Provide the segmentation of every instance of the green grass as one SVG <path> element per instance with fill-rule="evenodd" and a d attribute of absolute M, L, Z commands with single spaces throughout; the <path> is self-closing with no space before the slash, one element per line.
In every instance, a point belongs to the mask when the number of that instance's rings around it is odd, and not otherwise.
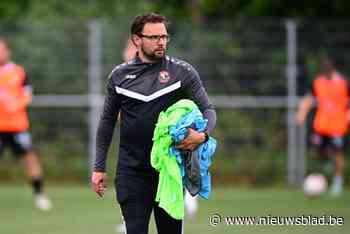
<path fill-rule="evenodd" d="M 340 199 L 332 199 L 326 196 L 316 199 L 305 198 L 300 191 L 291 189 L 287 190 L 282 188 L 274 189 L 228 188 L 217 188 L 212 191 L 212 195 L 210 201 L 200 200 L 199 212 L 196 218 L 185 220 L 185 233 L 199 233 L 203 234 L 212 233 L 267 233 L 271 234 L 278 233 L 327 233 L 337 234 L 350 232 L 350 194 L 348 190 Z M 110 188 L 104 199 L 98 199 L 88 187 L 78 186 L 51 186 L 46 188 L 54 203 L 54 209 L 47 213 L 36 210 L 33 205 L 31 190 L 27 187 L 18 185 L 14 186 L 0 185 L 0 234 L 111 234 L 116 233 L 115 228 L 121 219 L 118 207 L 114 199 L 114 191 Z M 315 216 L 332 215 L 344 217 L 345 225 L 341 226 L 227 226 L 222 223 L 212 228 L 208 222 L 208 216 L 215 213 L 219 213 L 223 216 L 290 216 L 311 215 Z M 150 226 L 150 233 L 156 233 L 153 220 Z"/>

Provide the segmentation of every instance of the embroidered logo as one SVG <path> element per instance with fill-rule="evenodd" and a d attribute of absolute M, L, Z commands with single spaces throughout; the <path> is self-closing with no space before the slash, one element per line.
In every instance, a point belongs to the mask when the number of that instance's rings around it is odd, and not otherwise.
<path fill-rule="evenodd" d="M 136 78 L 136 75 L 132 74 L 129 74 L 125 76 L 125 79 L 132 79 Z"/>
<path fill-rule="evenodd" d="M 169 73 L 165 70 L 163 70 L 159 72 L 159 76 L 158 78 L 159 82 L 163 84 L 168 82 L 170 78 Z"/>

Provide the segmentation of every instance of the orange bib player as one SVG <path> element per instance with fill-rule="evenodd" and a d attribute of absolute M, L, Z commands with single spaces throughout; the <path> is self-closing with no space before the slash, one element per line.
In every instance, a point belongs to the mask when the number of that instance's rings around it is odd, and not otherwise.
<path fill-rule="evenodd" d="M 21 132 L 29 130 L 29 123 L 26 109 L 27 105 L 31 102 L 31 87 L 27 85 L 25 73 L 22 67 L 13 63 L 8 63 L 0 67 L 0 132 Z"/>
<path fill-rule="evenodd" d="M 31 137 L 29 131 L 29 122 L 27 112 L 27 107 L 30 103 L 32 98 L 32 90 L 26 79 L 26 75 L 24 69 L 20 66 L 10 61 L 10 50 L 7 41 L 4 39 L 0 38 L 0 157 L 2 156 L 4 149 L 8 146 L 16 157 L 23 159 L 26 167 L 27 173 L 31 183 L 35 197 L 35 202 L 37 207 L 42 210 L 50 210 L 51 206 L 51 202 L 43 191 L 43 178 L 41 165 L 39 159 L 34 151 L 33 152 Z"/>
<path fill-rule="evenodd" d="M 344 77 L 340 73 L 334 72 L 329 80 L 325 75 L 321 75 L 314 80 L 313 85 L 313 95 L 315 99 L 317 105 L 317 109 L 315 119 L 313 125 L 315 132 L 320 134 L 335 138 L 338 137 L 342 137 L 347 134 L 348 130 L 349 121 L 348 110 L 349 94 L 348 83 Z"/>
<path fill-rule="evenodd" d="M 334 156 L 335 168 L 333 181 L 331 189 L 331 195 L 338 196 L 341 194 L 343 185 L 343 175 L 345 160 L 343 150 L 345 144 L 344 140 L 349 128 L 349 86 L 345 77 L 336 70 L 334 66 L 329 60 L 325 60 L 323 65 L 325 70 L 323 74 L 317 76 L 312 85 L 312 95 L 308 94 L 301 101 L 296 117 L 297 122 L 302 125 L 313 105 L 317 108 L 313 122 L 313 132 L 311 142 L 317 149 L 320 158 L 324 157 L 324 153 L 330 153 Z"/>

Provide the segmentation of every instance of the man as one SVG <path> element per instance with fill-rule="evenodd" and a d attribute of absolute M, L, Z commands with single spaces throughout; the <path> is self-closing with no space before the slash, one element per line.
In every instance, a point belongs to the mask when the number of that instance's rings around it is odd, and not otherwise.
<path fill-rule="evenodd" d="M 305 96 L 300 103 L 296 118 L 298 124 L 303 124 L 314 103 L 316 107 L 316 114 L 313 123 L 313 132 L 311 141 L 314 146 L 316 146 L 319 159 L 325 159 L 329 153 L 334 156 L 335 166 L 333 181 L 331 188 L 331 196 L 338 196 L 342 193 L 344 166 L 345 162 L 343 149 L 345 136 L 348 132 L 349 112 L 348 104 L 349 100 L 349 94 L 348 83 L 344 77 L 336 70 L 333 64 L 328 58 L 323 61 L 324 73 L 318 76 L 313 82 L 312 89 L 312 93 Z"/>
<path fill-rule="evenodd" d="M 22 67 L 10 61 L 10 57 L 11 53 L 7 41 L 0 38 L 0 157 L 2 154 L 5 146 L 9 146 L 12 150 L 15 156 L 24 160 L 27 173 L 32 185 L 35 197 L 35 202 L 37 207 L 42 210 L 50 210 L 52 206 L 50 201 L 43 191 L 43 174 L 40 162 L 32 147 L 31 137 L 29 131 L 29 123 L 26 108 L 30 103 L 32 98 L 32 94 L 31 87 L 28 83 L 24 70 Z"/>
<path fill-rule="evenodd" d="M 107 86 L 107 93 L 97 133 L 97 149 L 94 170 L 91 180 L 95 192 L 102 197 L 106 186 L 106 161 L 107 153 L 112 137 L 117 117 L 117 113 L 121 113 L 120 141 L 118 162 L 115 183 L 117 196 L 126 224 L 127 234 L 148 233 L 148 228 L 150 216 L 153 209 L 158 233 L 182 233 L 182 221 L 173 219 L 154 201 L 157 190 L 158 174 L 150 165 L 150 157 L 153 133 L 159 113 L 181 99 L 188 98 L 194 100 L 208 121 L 208 127 L 206 133 L 200 133 L 190 128 L 187 138 L 176 147 L 180 149 L 193 150 L 200 144 L 208 139 L 208 135 L 215 126 L 216 114 L 205 90 L 195 69 L 187 63 L 175 58 L 166 56 L 165 52 L 170 38 L 167 29 L 167 22 L 164 16 L 153 13 L 149 13 L 135 17 L 131 27 L 131 38 L 138 51 L 136 58 L 127 63 L 117 66 L 111 73 Z"/>
<path fill-rule="evenodd" d="M 185 200 L 184 198 L 185 203 L 185 207 L 187 215 L 191 218 L 194 217 L 198 209 L 198 205 L 197 196 L 192 196 L 186 189 L 185 194 Z M 128 62 L 132 60 L 136 57 L 137 51 L 137 49 L 133 43 L 131 39 L 127 39 L 126 45 L 123 51 L 123 58 L 124 62 Z M 125 233 L 126 232 L 125 223 L 123 219 L 123 222 L 117 225 L 116 230 L 121 233 Z M 121 120 L 120 115 L 120 111 L 118 115 L 118 121 L 116 122 L 120 122 Z"/>

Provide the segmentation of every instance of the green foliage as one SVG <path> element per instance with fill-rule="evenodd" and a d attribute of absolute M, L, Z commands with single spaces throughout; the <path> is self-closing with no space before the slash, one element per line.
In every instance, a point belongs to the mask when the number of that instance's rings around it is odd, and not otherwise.
<path fill-rule="evenodd" d="M 29 12 L 30 0 L 19 0 L 15 1 L 9 0 L 1 0 L 0 3 L 0 20 L 1 18 L 3 22 L 4 21 L 10 22 L 19 18 L 22 16 L 24 12 Z"/>
<path fill-rule="evenodd" d="M 237 183 L 244 183 L 258 185 L 264 185 L 283 181 L 284 174 L 286 173 L 284 164 L 286 158 L 285 129 L 281 127 L 285 113 L 280 110 L 236 110 L 218 109 L 217 113 L 218 117 L 217 126 L 213 134 L 219 141 L 219 146 L 215 155 L 212 171 L 219 181 L 225 184 L 233 180 Z"/>
<path fill-rule="evenodd" d="M 332 1 L 323 0 L 321 1 L 306 1 L 244 0 L 227 1 L 213 0 L 183 0 L 177 1 L 173 0 L 167 1 L 161 1 L 137 0 L 133 1 L 123 0 L 90 0 L 86 1 L 80 0 L 72 0 L 68 1 L 56 0 L 49 0 L 45 1 L 35 0 L 19 0 L 15 1 L 7 0 L 0 1 L 0 20 L 7 20 L 16 21 L 22 19 L 50 21 L 67 18 L 84 20 L 103 17 L 112 19 L 116 16 L 131 16 L 145 12 L 151 11 L 160 12 L 174 19 L 193 19 L 197 17 L 205 20 L 230 19 L 242 16 L 266 16 L 289 17 L 322 17 L 343 18 L 348 17 L 350 3 L 344 0 Z"/>
<path fill-rule="evenodd" d="M 241 0 L 231 1 L 209 0 L 203 0 L 201 3 L 201 7 L 202 15 L 206 16 L 212 19 L 219 18 L 226 18 L 224 19 L 240 16 L 262 16 L 285 17 L 298 17 L 302 18 L 307 17 L 317 17 L 340 18 L 347 18 L 350 6 L 349 2 L 344 0 L 336 1 L 329 1 L 325 0 L 319 1 L 288 1 L 266 0 L 263 1 L 259 0 Z"/>

